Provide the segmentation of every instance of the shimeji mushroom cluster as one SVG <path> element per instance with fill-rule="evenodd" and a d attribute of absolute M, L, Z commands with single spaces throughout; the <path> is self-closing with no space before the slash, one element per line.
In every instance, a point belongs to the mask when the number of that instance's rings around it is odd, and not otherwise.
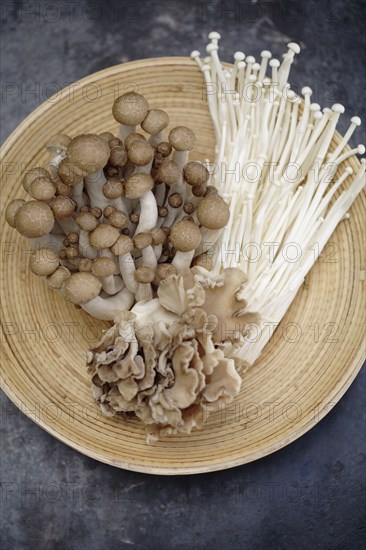
<path fill-rule="evenodd" d="M 202 423 L 205 405 L 230 402 L 239 390 L 241 381 L 234 359 L 225 357 L 219 346 L 224 339 L 236 340 L 244 335 L 247 323 L 257 318 L 235 294 L 245 285 L 246 279 L 241 270 L 233 269 L 215 278 L 211 278 L 212 261 L 207 252 L 230 218 L 229 208 L 214 186 L 209 185 L 210 175 L 205 163 L 188 160 L 196 140 L 193 130 L 184 126 L 173 127 L 164 141 L 164 134 L 169 124 L 169 116 L 163 110 L 150 109 L 146 98 L 136 93 L 127 93 L 115 100 L 112 111 L 119 125 L 118 137 L 109 132 L 99 134 L 83 134 L 73 137 L 63 134 L 54 135 L 46 145 L 52 157 L 48 168 L 37 166 L 25 172 L 22 183 L 32 200 L 16 199 L 9 203 L 6 213 L 7 222 L 27 239 L 35 249 L 30 261 L 30 270 L 45 279 L 50 287 L 94 317 L 116 323 L 88 355 L 88 367 L 95 396 L 105 414 L 135 413 L 148 426 L 150 434 L 188 432 Z M 224 325 L 228 331 L 227 337 L 220 336 Z"/>

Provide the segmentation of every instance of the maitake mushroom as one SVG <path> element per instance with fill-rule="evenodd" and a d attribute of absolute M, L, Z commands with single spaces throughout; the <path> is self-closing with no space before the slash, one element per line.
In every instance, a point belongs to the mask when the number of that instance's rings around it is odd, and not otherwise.
<path fill-rule="evenodd" d="M 235 343 L 239 344 L 247 333 L 246 325 L 255 317 L 245 311 L 246 304 L 238 299 L 238 293 L 245 283 L 245 275 L 239 270 L 233 269 L 215 278 L 203 267 L 195 267 L 181 275 L 170 274 L 166 278 L 161 271 L 157 298 L 136 304 L 130 312 L 121 313 L 116 320 L 116 324 L 106 332 L 101 341 L 87 353 L 88 371 L 91 377 L 93 393 L 103 412 L 109 416 L 134 414 L 144 422 L 147 432 L 147 441 L 152 442 L 161 436 L 189 433 L 195 428 L 201 427 L 212 405 L 229 403 L 238 395 L 241 385 L 241 378 L 236 369 L 235 358 L 225 356 L 225 338 L 229 338 L 231 351 Z M 217 328 L 224 324 L 229 330 L 223 340 L 218 336 Z"/>

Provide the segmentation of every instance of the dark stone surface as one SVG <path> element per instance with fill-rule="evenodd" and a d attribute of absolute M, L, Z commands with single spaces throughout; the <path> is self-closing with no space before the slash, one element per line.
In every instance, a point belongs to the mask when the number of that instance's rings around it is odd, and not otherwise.
<path fill-rule="evenodd" d="M 363 371 L 341 401 L 310 433 L 288 447 L 258 462 L 224 472 L 180 478 L 150 476 L 114 469 L 78 454 L 44 432 L 18 411 L 6 397 L 2 395 L 1 546 L 4 550 L 88 550 L 136 548 L 150 550 L 223 549 L 278 550 L 337 549 L 342 550 L 363 548 L 365 544 L 365 405 L 366 377 Z M 146 57 L 189 54 L 192 49 L 203 49 L 208 31 L 217 30 L 223 34 L 222 51 L 226 61 L 237 48 L 258 55 L 263 48 L 271 49 L 277 57 L 283 52 L 287 41 L 294 40 L 302 44 L 302 53 L 292 71 L 292 80 L 299 88 L 306 84 L 313 87 L 316 100 L 326 107 L 337 101 L 344 104 L 348 114 L 341 125 L 343 132 L 348 124 L 348 118 L 356 113 L 365 118 L 364 93 L 366 82 L 362 53 L 365 49 L 365 1 L 213 1 L 196 2 L 189 0 L 128 1 L 12 2 L 4 0 L 1 5 L 2 29 L 2 61 L 1 136 L 2 142 L 25 116 L 54 91 L 92 72 L 120 62 Z M 360 130 L 352 144 L 365 143 L 365 131 Z"/>

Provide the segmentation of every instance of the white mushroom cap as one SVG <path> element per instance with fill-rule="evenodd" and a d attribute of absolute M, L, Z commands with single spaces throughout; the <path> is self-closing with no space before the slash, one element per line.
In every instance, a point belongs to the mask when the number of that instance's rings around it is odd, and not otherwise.
<path fill-rule="evenodd" d="M 16 214 L 21 207 L 26 203 L 26 201 L 21 199 L 13 199 L 7 206 L 5 214 L 5 218 L 7 222 L 11 227 L 15 228 L 15 218 Z"/>
<path fill-rule="evenodd" d="M 146 141 L 135 141 L 130 144 L 128 151 L 128 157 L 131 162 L 137 166 L 144 166 L 148 164 L 152 160 L 154 155 L 154 151 L 150 144 Z"/>
<path fill-rule="evenodd" d="M 227 224 L 230 216 L 230 211 L 226 202 L 218 195 L 214 194 L 210 194 L 203 198 L 198 205 L 196 211 L 198 219 L 203 226 L 209 229 L 221 229 Z"/>
<path fill-rule="evenodd" d="M 102 285 L 101 281 L 96 277 L 90 273 L 86 272 L 78 272 L 65 279 L 63 286 L 64 296 L 72 303 L 82 305 L 88 303 L 99 295 Z"/>
<path fill-rule="evenodd" d="M 114 274 L 116 266 L 115 261 L 111 258 L 103 256 L 95 259 L 92 264 L 92 268 L 91 270 L 93 275 L 104 278 Z"/>
<path fill-rule="evenodd" d="M 144 131 L 152 135 L 158 134 L 164 130 L 169 124 L 169 118 L 168 114 L 164 111 L 159 109 L 152 109 L 148 111 L 147 115 L 141 124 Z"/>
<path fill-rule="evenodd" d="M 187 220 L 182 220 L 176 224 L 171 228 L 170 239 L 174 247 L 178 251 L 185 252 L 189 252 L 196 249 L 200 245 L 202 238 L 201 233 L 197 225 Z"/>
<path fill-rule="evenodd" d="M 15 216 L 15 226 L 18 232 L 22 235 L 29 238 L 37 238 L 48 234 L 52 230 L 54 223 L 54 216 L 50 207 L 45 202 L 37 201 L 31 201 L 24 204 L 17 212 Z"/>
<path fill-rule="evenodd" d="M 107 224 L 101 223 L 89 234 L 89 239 L 91 246 L 98 250 L 101 250 L 105 248 L 108 248 L 114 245 L 120 235 L 119 230 L 112 226 Z"/>
<path fill-rule="evenodd" d="M 173 148 L 179 151 L 188 151 L 192 150 L 196 141 L 196 137 L 194 133 L 190 128 L 183 126 L 177 126 L 170 131 L 169 137 L 169 141 Z"/>
<path fill-rule="evenodd" d="M 42 201 L 47 201 L 51 199 L 55 195 L 56 191 L 56 187 L 52 180 L 47 177 L 42 176 L 35 178 L 32 182 L 29 187 L 29 193 L 34 199 Z"/>
<path fill-rule="evenodd" d="M 34 180 L 35 179 L 39 177 L 45 177 L 51 179 L 51 175 L 49 171 L 42 167 L 35 167 L 26 172 L 22 180 L 22 184 L 25 190 L 28 192 L 31 184 Z"/>
<path fill-rule="evenodd" d="M 51 249 L 43 248 L 33 252 L 30 261 L 30 268 L 33 273 L 40 276 L 44 276 L 51 275 L 59 266 L 59 258 L 56 252 Z"/>
<path fill-rule="evenodd" d="M 135 199 L 139 198 L 147 192 L 151 190 L 154 185 L 154 181 L 152 177 L 148 174 L 144 173 L 136 173 L 126 180 L 125 185 L 125 196 L 130 199 Z"/>
<path fill-rule="evenodd" d="M 59 266 L 49 277 L 48 275 L 47 281 L 50 287 L 54 289 L 60 289 L 67 278 L 71 276 L 70 272 L 67 268 L 63 266 Z"/>
<path fill-rule="evenodd" d="M 107 142 L 99 136 L 95 134 L 83 134 L 72 139 L 68 149 L 68 154 L 70 161 L 87 173 L 94 173 L 99 171 L 107 164 L 110 154 L 110 150 Z"/>
<path fill-rule="evenodd" d="M 146 99 L 141 95 L 135 92 L 127 92 L 116 99 L 113 105 L 112 110 L 113 117 L 121 124 L 132 126 L 140 124 L 146 117 L 149 109 L 149 105 Z"/>
<path fill-rule="evenodd" d="M 61 220 L 65 220 L 71 217 L 76 208 L 76 203 L 70 198 L 66 196 L 61 195 L 52 199 L 50 205 L 54 214 L 55 218 Z"/>

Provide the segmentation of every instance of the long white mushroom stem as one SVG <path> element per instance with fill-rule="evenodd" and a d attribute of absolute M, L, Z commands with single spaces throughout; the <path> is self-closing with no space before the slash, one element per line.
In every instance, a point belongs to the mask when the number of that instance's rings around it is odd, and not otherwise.
<path fill-rule="evenodd" d="M 230 206 L 230 219 L 214 248 L 214 273 L 218 274 L 223 267 L 240 267 L 247 272 L 249 281 L 241 297 L 247 301 L 251 310 L 260 312 L 264 322 L 278 323 L 286 312 L 308 272 L 316 260 L 313 245 L 317 243 L 317 254 L 319 254 L 339 222 L 343 219 L 365 183 L 365 159 L 355 175 L 349 166 L 342 169 L 342 163 L 355 154 L 364 154 L 365 150 L 363 144 L 352 150 L 347 145 L 354 131 L 362 123 L 358 117 L 352 117 L 349 129 L 331 153 L 330 146 L 335 134 L 337 122 L 345 107 L 336 103 L 331 109 L 320 110 L 320 105 L 309 102 L 312 92 L 308 87 L 303 88 L 303 107 L 299 116 L 300 98 L 291 90 L 288 81 L 291 65 L 300 48 L 296 43 L 290 43 L 282 62 L 270 58 L 270 52 L 262 52 L 262 63 L 258 68 L 253 57 L 234 54 L 234 67 L 224 71 L 219 58 L 217 33 L 210 33 L 211 41 L 207 47 L 208 57 L 202 61 L 197 50 L 191 54 L 203 74 L 207 87 L 207 99 L 217 138 L 216 157 L 217 172 L 212 175 L 212 182 Z M 261 338 L 256 342 L 246 342 L 237 354 L 250 363 L 254 362 L 272 335 L 261 326 Z M 266 74 L 269 65 L 270 75 Z M 237 90 L 236 94 L 228 91 Z"/>

